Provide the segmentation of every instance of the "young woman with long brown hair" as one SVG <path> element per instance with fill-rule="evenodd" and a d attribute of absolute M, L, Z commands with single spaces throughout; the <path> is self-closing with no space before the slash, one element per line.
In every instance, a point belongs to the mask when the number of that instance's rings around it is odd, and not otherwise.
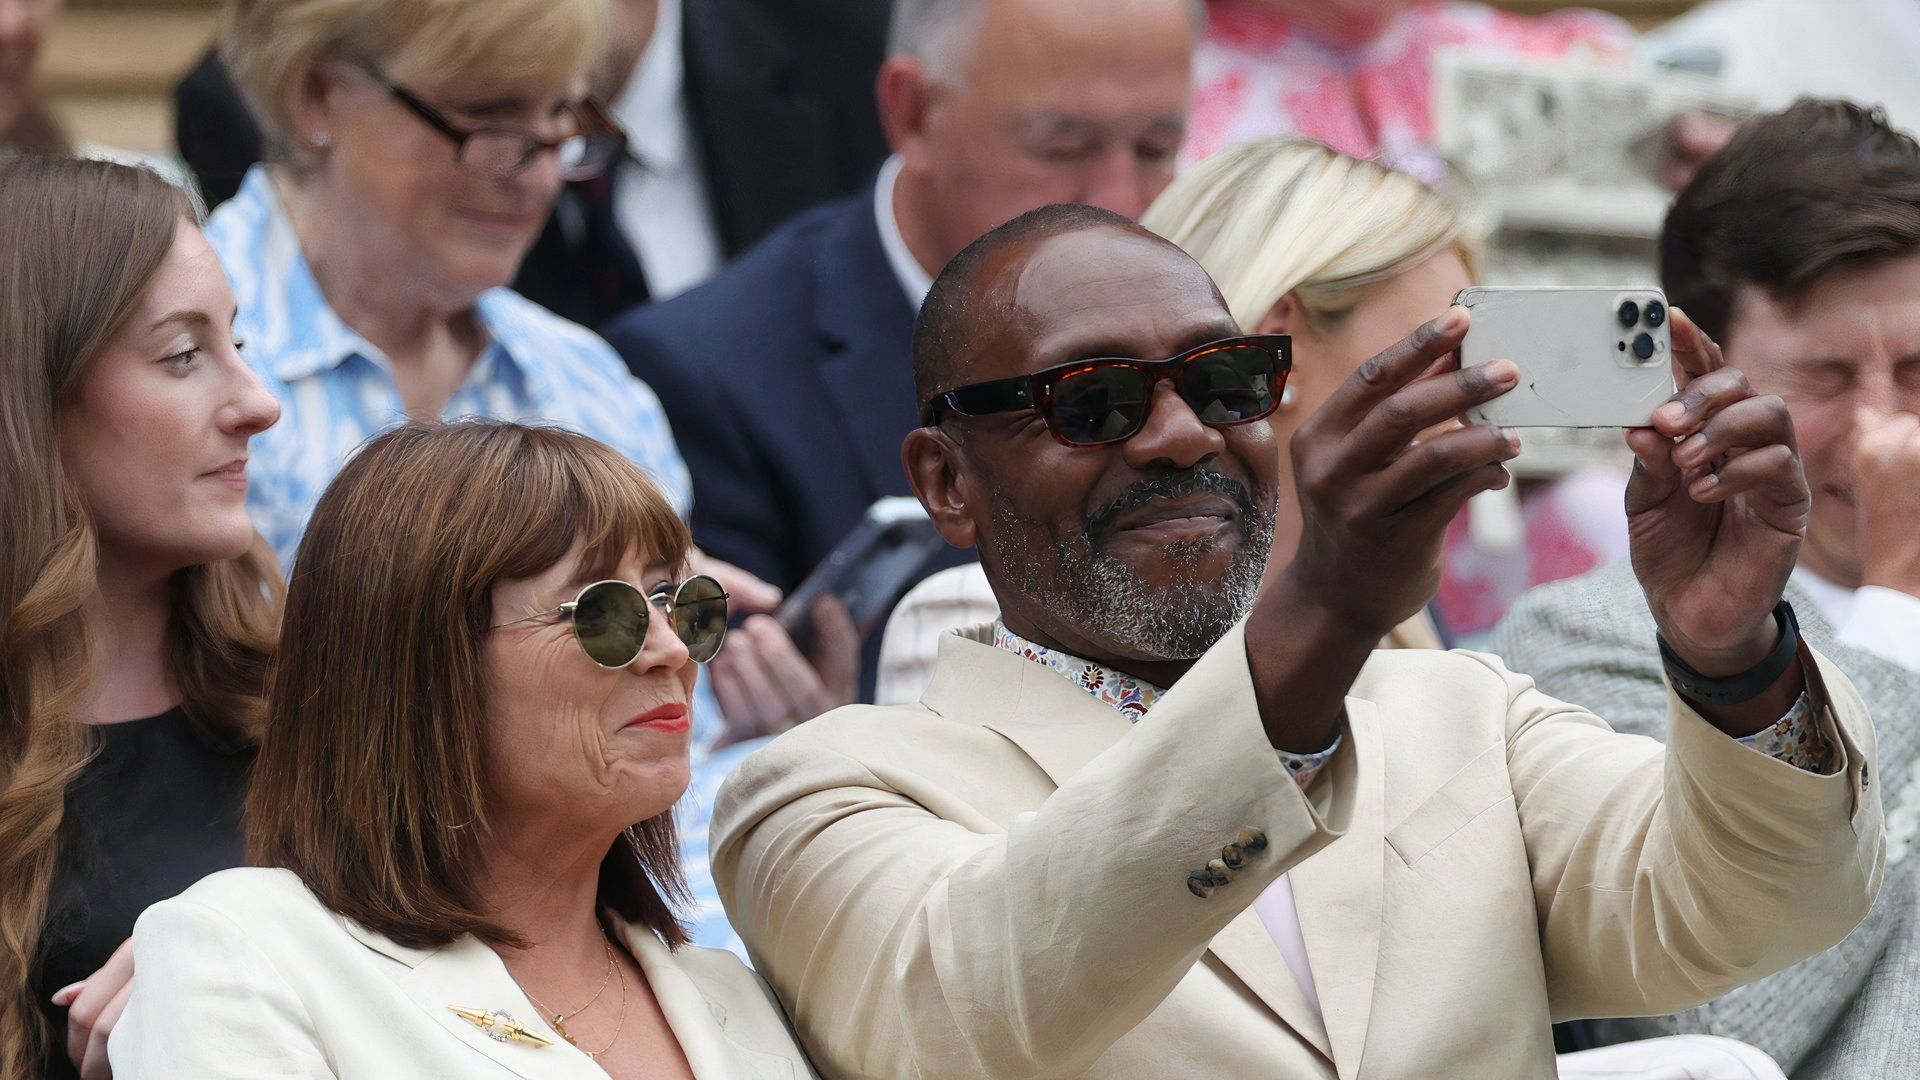
<path fill-rule="evenodd" d="M 240 863 L 239 809 L 262 705 L 262 681 L 276 632 L 280 574 L 245 509 L 247 440 L 278 418 L 278 405 L 246 367 L 230 330 L 236 302 L 182 192 L 149 172 L 116 164 L 23 157 L 0 165 L 0 783 L 0 1079 L 106 1073 L 105 1037 L 128 994 L 133 961 L 123 945 L 139 912 L 210 872 Z"/>

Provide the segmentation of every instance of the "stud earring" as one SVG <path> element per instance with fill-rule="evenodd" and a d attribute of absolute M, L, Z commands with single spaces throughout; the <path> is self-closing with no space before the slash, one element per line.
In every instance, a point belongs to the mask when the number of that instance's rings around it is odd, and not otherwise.
<path fill-rule="evenodd" d="M 311 135 L 309 141 L 312 147 L 316 149 L 321 149 L 327 147 L 330 143 L 330 134 L 324 131 L 317 131 Z"/>

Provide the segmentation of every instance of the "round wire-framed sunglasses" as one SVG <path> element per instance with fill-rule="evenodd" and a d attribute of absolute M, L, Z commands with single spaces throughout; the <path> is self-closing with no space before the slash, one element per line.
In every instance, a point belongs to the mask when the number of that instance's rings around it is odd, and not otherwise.
<path fill-rule="evenodd" d="M 575 598 L 546 611 L 494 626 L 498 629 L 556 615 L 569 621 L 578 643 L 591 661 L 604 668 L 615 669 L 629 666 L 644 648 L 655 604 L 672 620 L 672 627 L 695 662 L 705 664 L 717 654 L 726 638 L 729 593 L 711 576 L 696 575 L 671 587 L 667 582 L 648 594 L 629 582 L 607 579 L 586 585 Z"/>

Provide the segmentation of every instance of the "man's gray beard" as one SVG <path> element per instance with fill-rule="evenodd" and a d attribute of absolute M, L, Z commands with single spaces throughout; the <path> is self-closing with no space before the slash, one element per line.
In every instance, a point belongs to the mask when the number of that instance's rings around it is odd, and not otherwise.
<path fill-rule="evenodd" d="M 1270 505 L 1237 520 L 1241 543 L 1222 576 L 1202 578 L 1199 564 L 1225 537 L 1172 544 L 1167 550 L 1176 567 L 1190 571 L 1191 580 L 1158 588 L 1148 582 L 1133 568 L 1081 535 L 1066 540 L 1019 518 L 1004 502 L 995 507 L 996 533 L 1006 538 L 1045 533 L 1051 565 L 1035 559 L 1001 560 L 1001 568 L 1016 589 L 1059 617 L 1081 636 L 1112 645 L 1119 653 L 1141 660 L 1196 659 L 1210 648 L 1250 609 L 1258 593 L 1271 547 L 1276 514 Z"/>

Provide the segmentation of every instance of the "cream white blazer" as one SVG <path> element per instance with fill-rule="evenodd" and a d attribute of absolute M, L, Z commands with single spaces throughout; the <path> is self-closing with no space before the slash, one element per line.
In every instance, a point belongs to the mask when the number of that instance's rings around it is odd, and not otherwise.
<path fill-rule="evenodd" d="M 1094 1077 L 1101 1078 L 1540 1078 L 1555 1075 L 1549 1024 L 1567 1017 L 1671 1012 L 1788 965 L 1840 939 L 1866 912 L 1881 878 L 1882 827 L 1871 723 L 1846 677 L 1810 651 L 1805 654 L 1825 730 L 1842 759 L 1836 775 L 1814 776 L 1742 746 L 1671 697 L 1670 744 L 1613 732 L 1596 716 L 1543 695 L 1492 656 L 1412 650 L 1376 651 L 1346 698 L 1343 745 L 1310 793 L 1302 794 L 1265 741 L 1240 628 L 1227 635 L 1136 725 L 1049 669 L 992 646 L 984 627 L 945 640 L 935 678 L 918 707 L 849 707 L 787 733 L 742 765 L 719 794 L 711 867 L 732 920 L 787 1008 L 816 1067 L 828 1078 Z M 1287 871 L 1324 1021 L 1310 1007 L 1250 902 Z"/>
<path fill-rule="evenodd" d="M 493 949 L 470 935 L 440 949 L 408 949 L 323 907 L 290 871 L 244 867 L 211 875 L 173 899 L 154 905 L 135 923 L 135 988 L 108 1045 L 118 1080 L 192 1080 L 337 1077 L 382 1080 L 439 1077 L 603 1078 L 607 1075 L 583 1053 L 560 1039 L 520 990 Z M 651 931 L 614 919 L 612 923 L 640 965 L 696 1076 L 704 1080 L 797 1080 L 815 1075 L 796 1045 L 778 1004 L 759 980 L 730 952 L 690 947 L 671 953 Z M 454 1006 L 482 1011 L 499 1009 L 554 1042 L 549 1046 L 495 1041 L 453 1011 Z"/>

